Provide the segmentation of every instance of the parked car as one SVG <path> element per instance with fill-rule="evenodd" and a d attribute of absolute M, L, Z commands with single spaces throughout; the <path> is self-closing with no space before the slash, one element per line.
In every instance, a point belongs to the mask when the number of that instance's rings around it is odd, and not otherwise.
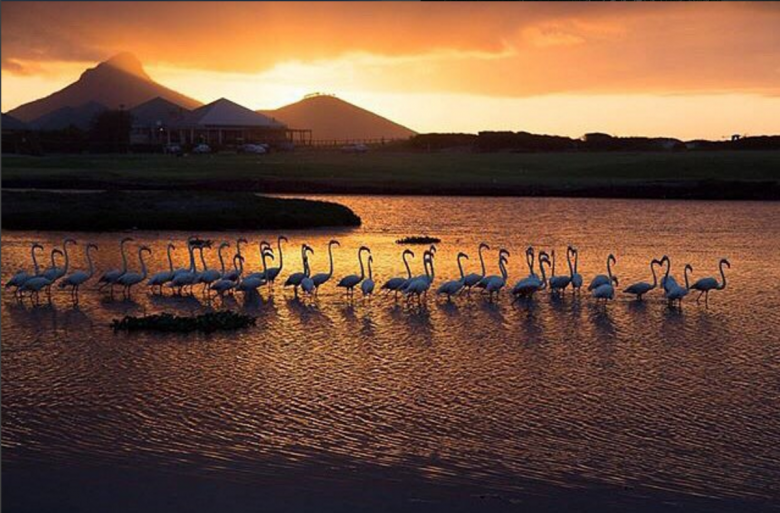
<path fill-rule="evenodd" d="M 182 149 L 180 145 L 176 144 L 169 144 L 164 147 L 164 153 L 168 154 L 172 154 L 179 155 L 182 153 Z"/>
<path fill-rule="evenodd" d="M 211 152 L 211 149 L 209 145 L 205 144 L 197 144 L 193 149 L 193 153 L 200 154 L 206 154 Z"/>
<path fill-rule="evenodd" d="M 341 151 L 345 153 L 366 153 L 368 150 L 368 146 L 364 144 L 359 143 L 357 144 L 350 144 L 342 146 Z"/>
<path fill-rule="evenodd" d="M 268 146 L 263 144 L 245 144 L 241 147 L 241 151 L 245 153 L 256 154 L 264 154 L 268 152 Z"/>

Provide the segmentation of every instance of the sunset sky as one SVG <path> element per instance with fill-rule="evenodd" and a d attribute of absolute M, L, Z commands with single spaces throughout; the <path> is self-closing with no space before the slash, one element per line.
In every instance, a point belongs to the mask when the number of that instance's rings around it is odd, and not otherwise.
<path fill-rule="evenodd" d="M 394 3 L 202 3 L 2 2 L 2 111 L 48 94 L 77 79 L 82 70 L 123 50 L 136 54 L 156 81 L 205 102 L 224 96 L 252 108 L 276 108 L 315 91 L 330 92 L 422 132 L 478 131 L 484 129 L 510 129 L 578 136 L 594 130 L 616 133 L 720 138 L 732 134 L 780 133 L 780 4 L 774 3 Z"/>

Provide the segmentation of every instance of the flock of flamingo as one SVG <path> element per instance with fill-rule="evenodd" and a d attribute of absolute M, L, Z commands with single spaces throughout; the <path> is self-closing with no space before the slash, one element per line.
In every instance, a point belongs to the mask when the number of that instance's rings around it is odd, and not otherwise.
<path fill-rule="evenodd" d="M 289 240 L 283 236 L 278 236 L 276 254 L 268 241 L 259 241 L 262 270 L 248 273 L 244 266 L 246 260 L 241 253 L 241 245 L 249 242 L 241 237 L 236 242 L 236 251 L 227 265 L 223 254 L 232 244 L 223 241 L 217 248 L 220 270 L 209 268 L 203 252 L 213 244 L 193 236 L 187 240 L 189 267 L 175 269 L 171 252 L 176 248 L 172 242 L 167 245 L 168 268 L 150 276 L 143 255 L 152 253 L 144 244 L 137 248 L 140 271 L 129 270 L 126 245 L 134 240 L 130 237 L 123 238 L 119 245 L 122 258 L 122 268 L 105 271 L 98 279 L 99 290 L 107 290 L 113 295 L 114 287 L 121 287 L 124 298 L 130 298 L 133 287 L 145 282 L 153 294 L 163 294 L 167 288 L 177 295 L 194 294 L 194 287 L 201 286 L 204 296 L 244 293 L 256 293 L 262 286 L 273 287 L 282 272 L 284 264 L 282 243 Z M 535 267 L 537 255 L 532 246 L 524 251 L 529 274 L 509 288 L 507 267 L 510 252 L 502 247 L 498 254 L 499 275 L 487 275 L 483 251 L 491 249 L 484 241 L 478 248 L 481 272 L 465 274 L 462 261 L 469 258 L 466 253 L 458 252 L 457 259 L 460 276 L 442 283 L 434 291 L 449 301 L 456 296 L 476 290 L 483 293 L 492 301 L 504 290 L 509 290 L 514 299 L 529 298 L 547 288 L 553 295 L 562 295 L 567 288 L 578 294 L 583 284 L 583 277 L 578 271 L 579 252 L 570 245 L 565 253 L 569 274 L 556 274 L 555 250 L 538 252 L 538 274 Z M 38 304 L 40 291 L 50 292 L 55 283 L 62 289 L 69 289 L 72 298 L 77 301 L 80 287 L 94 278 L 96 273 L 91 252 L 99 249 L 94 243 L 85 244 L 85 255 L 89 269 L 70 272 L 68 247 L 78 244 L 73 238 L 66 238 L 60 248 L 51 249 L 51 265 L 41 270 L 36 253 L 45 249 L 38 242 L 31 245 L 33 271 L 20 270 L 4 286 L 12 289 L 20 301 L 26 294 Z M 708 276 L 690 284 L 689 272 L 694 271 L 690 264 L 685 265 L 683 286 L 671 274 L 671 262 L 668 256 L 650 261 L 651 282 L 641 281 L 628 286 L 622 292 L 639 300 L 659 286 L 670 306 L 680 306 L 691 290 L 699 292 L 697 303 L 703 294 L 706 302 L 711 291 L 724 289 L 726 285 L 724 266 L 731 268 L 727 258 L 719 261 L 720 280 Z M 414 258 L 414 251 L 405 248 L 401 255 L 407 275 L 390 278 L 380 287 L 380 291 L 421 303 L 434 284 L 436 247 L 432 245 L 422 253 L 424 274 L 413 276 L 408 258 Z M 331 280 L 334 274 L 333 249 L 341 244 L 333 239 L 328 243 L 329 271 L 312 275 L 308 259 L 315 249 L 304 243 L 301 247 L 302 270 L 289 274 L 283 285 L 293 288 L 294 295 L 316 296 L 320 288 Z M 373 295 L 376 287 L 372 270 L 373 256 L 369 247 L 361 246 L 357 254 L 360 273 L 343 276 L 336 285 L 351 298 L 358 287 L 365 298 Z M 618 261 L 611 253 L 606 260 L 606 274 L 599 274 L 592 279 L 587 289 L 596 300 L 606 302 L 614 298 L 619 281 L 612 268 Z M 655 266 L 665 270 L 659 281 Z M 278 266 L 269 267 L 269 262 L 278 258 Z"/>

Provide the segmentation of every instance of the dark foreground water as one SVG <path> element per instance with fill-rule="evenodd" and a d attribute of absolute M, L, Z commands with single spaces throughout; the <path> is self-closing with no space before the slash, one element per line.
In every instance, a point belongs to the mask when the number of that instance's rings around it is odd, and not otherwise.
<path fill-rule="evenodd" d="M 397 237 L 425 232 L 442 238 L 436 260 L 437 282 L 457 276 L 455 256 L 460 249 L 470 254 L 467 273 L 479 268 L 476 247 L 483 239 L 494 248 L 486 254 L 489 273 L 496 273 L 496 249 L 510 249 L 510 283 L 527 274 L 521 251 L 529 244 L 565 253 L 566 243 L 581 249 L 580 270 L 587 279 L 603 271 L 607 253 L 615 253 L 621 285 L 650 278 L 648 260 L 668 253 L 679 277 L 686 261 L 695 266 L 694 278 L 716 274 L 720 256 L 732 262 L 726 290 L 712 293 L 708 309 L 689 298 L 681 311 L 668 309 L 656 291 L 641 305 L 622 297 L 602 308 L 586 294 L 512 304 L 506 295 L 494 304 L 476 296 L 448 302 L 430 297 L 422 308 L 393 302 L 392 297 L 347 301 L 330 282 L 315 301 L 298 302 L 280 287 L 249 299 L 159 298 L 138 287 L 129 302 L 84 289 L 78 306 L 58 290 L 51 304 L 19 304 L 5 291 L 2 309 L 2 392 L 3 506 L 11 511 L 178 511 L 219 510 L 574 511 L 753 511 L 773 508 L 780 499 L 780 270 L 778 263 L 780 204 L 593 200 L 333 197 L 363 216 L 364 227 L 349 232 L 289 232 L 283 277 L 300 269 L 300 242 L 314 246 L 313 272 L 327 270 L 326 242 L 334 236 L 342 242 L 335 252 L 337 277 L 357 271 L 356 249 L 363 243 L 373 248 L 376 282 L 403 273 Z M 117 316 L 165 311 L 187 313 L 227 308 L 257 315 L 257 327 L 237 333 L 205 335 L 113 334 L 107 324 Z M 29 243 L 60 244 L 64 233 L 3 233 L 2 282 L 20 267 L 29 267 Z M 82 268 L 85 241 L 99 243 L 98 269 L 119 266 L 118 234 L 73 234 L 81 244 L 72 253 L 74 265 Z M 185 266 L 184 233 L 134 233 L 133 237 L 153 248 L 152 270 L 165 267 L 165 243 L 174 239 L 176 266 Z M 251 242 L 245 252 L 252 270 L 259 267 L 257 241 L 277 234 L 245 233 Z M 199 234 L 234 241 L 238 233 Z M 413 261 L 415 275 L 423 272 L 419 253 Z M 138 268 L 134 244 L 131 267 Z"/>

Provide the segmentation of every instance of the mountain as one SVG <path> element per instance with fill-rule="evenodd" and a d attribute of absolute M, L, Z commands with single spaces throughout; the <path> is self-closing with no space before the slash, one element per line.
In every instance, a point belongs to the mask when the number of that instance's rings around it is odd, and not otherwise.
<path fill-rule="evenodd" d="M 7 113 L 25 122 L 29 122 L 64 107 L 79 107 L 90 102 L 95 102 L 116 110 L 122 106 L 128 109 L 157 97 L 161 97 L 185 108 L 190 109 L 200 106 L 200 102 L 156 83 L 146 74 L 140 61 L 130 53 L 121 53 L 85 71 L 77 81 L 46 97 L 21 105 Z"/>
<path fill-rule="evenodd" d="M 291 128 L 312 129 L 312 139 L 317 140 L 354 140 L 377 139 L 405 139 L 415 135 L 414 131 L 369 111 L 330 95 L 311 95 L 298 102 L 273 110 L 258 111 L 264 114 L 274 117 Z"/>
<path fill-rule="evenodd" d="M 6 114 L 2 114 L 2 131 L 23 131 L 31 129 L 27 124 L 11 116 Z"/>
<path fill-rule="evenodd" d="M 45 131 L 63 130 L 71 126 L 84 130 L 89 130 L 96 115 L 106 110 L 106 106 L 96 102 L 92 101 L 76 107 L 72 107 L 68 106 L 57 109 L 31 121 L 29 124 L 33 129 Z"/>

